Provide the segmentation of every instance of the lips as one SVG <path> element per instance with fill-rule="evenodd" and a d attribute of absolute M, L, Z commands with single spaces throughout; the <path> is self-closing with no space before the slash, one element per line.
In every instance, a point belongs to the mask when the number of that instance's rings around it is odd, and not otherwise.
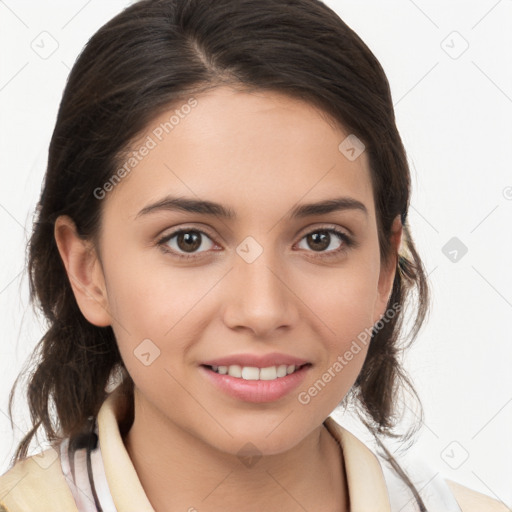
<path fill-rule="evenodd" d="M 200 365 L 201 374 L 219 390 L 238 400 L 261 403 L 274 401 L 286 397 L 303 381 L 311 365 L 308 361 L 289 355 L 277 353 L 262 355 L 238 354 L 206 361 Z"/>

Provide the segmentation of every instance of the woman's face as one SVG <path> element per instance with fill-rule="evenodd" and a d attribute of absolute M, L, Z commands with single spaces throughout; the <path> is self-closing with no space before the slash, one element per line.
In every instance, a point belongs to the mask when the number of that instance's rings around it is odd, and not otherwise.
<path fill-rule="evenodd" d="M 381 268 L 376 217 L 367 156 L 349 139 L 338 149 L 349 134 L 335 128 L 311 105 L 274 92 L 248 93 L 222 87 L 182 103 L 153 121 L 134 149 L 117 186 L 107 185 L 100 237 L 101 263 L 105 305 L 125 364 L 136 385 L 136 398 L 148 423 L 159 432 L 180 430 L 222 451 L 235 454 L 249 441 L 263 454 L 274 454 L 293 447 L 319 426 L 348 392 L 362 367 L 368 346 L 358 340 L 384 314 L 395 270 Z"/>

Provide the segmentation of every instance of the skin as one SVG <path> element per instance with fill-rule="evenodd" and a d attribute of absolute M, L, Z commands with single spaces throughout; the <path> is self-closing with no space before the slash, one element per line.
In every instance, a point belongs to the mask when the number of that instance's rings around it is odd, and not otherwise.
<path fill-rule="evenodd" d="M 55 224 L 55 237 L 81 311 L 90 323 L 100 326 L 112 325 L 124 363 L 135 383 L 135 421 L 124 442 L 142 484 L 155 510 L 187 510 L 192 506 L 200 510 L 348 510 L 348 498 L 340 448 L 322 424 L 350 389 L 362 367 L 367 350 L 365 346 L 307 406 L 298 402 L 298 393 L 308 389 L 350 346 L 360 333 L 373 325 L 384 315 L 392 287 L 402 230 L 399 217 L 394 221 L 392 238 L 393 256 L 387 266 L 381 261 L 369 165 L 365 152 L 351 162 L 337 147 L 349 134 L 308 103 L 273 92 L 246 92 L 224 87 L 196 96 L 198 103 L 104 199 L 99 248 L 77 236 L 72 220 L 62 215 Z M 229 397 L 212 386 L 197 369 L 202 361 L 236 353 L 264 354 L 275 351 L 297 356 L 312 363 L 303 385 L 275 402 L 251 403 Z M 230 220 L 194 213 L 161 210 L 137 216 L 142 209 L 169 194 L 216 201 L 235 211 L 238 218 Z M 179 228 L 199 229 L 207 232 L 193 260 L 183 260 L 159 247 L 157 240 Z M 293 206 L 339 197 L 353 198 L 364 204 L 368 213 L 353 209 L 302 218 L 287 218 Z M 318 249 L 305 235 L 334 227 L 351 236 L 357 245 L 350 246 L 333 234 L 327 247 Z M 144 365 L 133 353 L 144 339 L 150 339 L 161 353 L 149 366 Z M 250 235 L 264 251 L 249 264 L 235 250 Z M 246 468 L 236 453 L 250 441 L 263 457 L 253 466 Z M 139 143 L 172 114 L 173 109 L 153 121 Z M 167 242 L 167 249 L 186 255 L 186 247 L 175 238 Z M 326 255 L 341 247 L 342 251 L 332 258 Z"/>

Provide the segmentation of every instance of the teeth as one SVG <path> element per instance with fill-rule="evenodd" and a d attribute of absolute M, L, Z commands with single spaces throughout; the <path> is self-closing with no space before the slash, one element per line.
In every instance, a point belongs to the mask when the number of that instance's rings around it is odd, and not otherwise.
<path fill-rule="evenodd" d="M 259 372 L 259 379 L 262 380 L 273 380 L 277 378 L 277 371 L 275 366 L 273 366 L 274 367 L 261 368 Z"/>
<path fill-rule="evenodd" d="M 281 365 L 262 368 L 252 367 L 243 367 L 239 365 L 232 365 L 228 366 L 212 366 L 211 369 L 217 373 L 247 380 L 273 380 L 284 377 L 294 372 L 301 367 L 297 367 L 294 365 Z"/>
<path fill-rule="evenodd" d="M 259 368 L 255 367 L 243 367 L 242 370 L 241 374 L 243 379 L 246 380 L 259 380 L 260 376 L 260 372 Z"/>
<path fill-rule="evenodd" d="M 242 367 L 238 365 L 232 365 L 228 367 L 228 375 L 232 376 L 233 377 L 241 378 L 242 376 Z"/>
<path fill-rule="evenodd" d="M 281 365 L 277 367 L 277 377 L 283 377 L 287 375 L 287 365 Z"/>

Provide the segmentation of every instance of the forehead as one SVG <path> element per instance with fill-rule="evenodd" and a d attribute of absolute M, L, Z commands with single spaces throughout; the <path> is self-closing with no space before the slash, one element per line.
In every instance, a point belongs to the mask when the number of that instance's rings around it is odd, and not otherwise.
<path fill-rule="evenodd" d="M 113 210 L 133 219 L 147 203 L 156 201 L 166 195 L 195 196 L 226 204 L 241 215 L 267 212 L 271 215 L 283 215 L 284 210 L 299 202 L 311 202 L 341 195 L 353 197 L 366 205 L 370 215 L 374 215 L 373 198 L 368 162 L 365 151 L 353 160 L 339 146 L 350 134 L 309 103 L 276 92 L 262 91 L 245 92 L 226 87 L 221 87 L 186 100 L 156 117 L 132 146 L 129 154 L 121 165 L 125 170 L 120 181 L 107 196 L 106 211 Z"/>

